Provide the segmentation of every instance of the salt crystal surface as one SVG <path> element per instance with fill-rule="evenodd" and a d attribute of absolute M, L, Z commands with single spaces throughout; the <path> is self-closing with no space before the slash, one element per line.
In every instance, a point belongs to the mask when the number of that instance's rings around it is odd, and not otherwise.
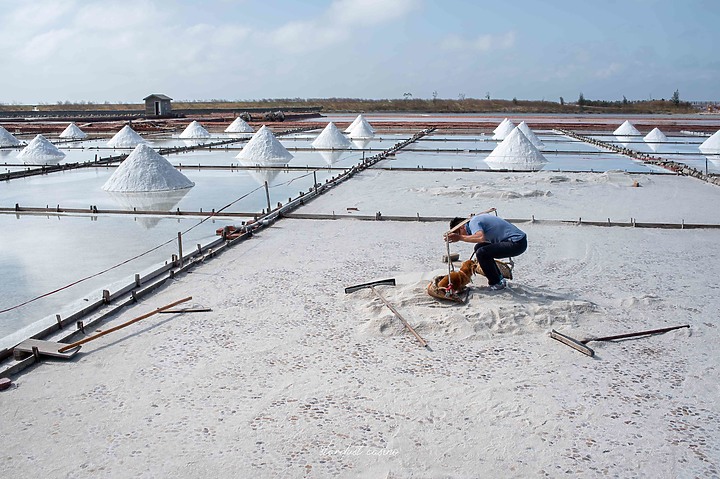
<path fill-rule="evenodd" d="M 160 191 L 176 190 L 193 187 L 194 183 L 190 180 L 163 157 L 146 144 L 140 144 L 134 149 L 102 187 L 105 191 L 137 192 Z"/>
<path fill-rule="evenodd" d="M 547 161 L 540 151 L 528 140 L 519 128 L 515 128 L 488 156 L 484 161 L 491 166 L 507 167 L 506 166 L 535 168 L 547 162 Z"/>
<path fill-rule="evenodd" d="M 612 133 L 615 135 L 642 135 L 635 127 L 632 123 L 627 120 Z"/>
<path fill-rule="evenodd" d="M 515 129 L 515 125 L 512 121 L 508 120 L 500 124 L 498 128 L 493 137 L 493 139 L 499 140 L 503 140 Z"/>
<path fill-rule="evenodd" d="M 237 117 L 224 131 L 228 133 L 252 133 L 254 132 L 253 128 L 240 117 Z"/>
<path fill-rule="evenodd" d="M 125 125 L 119 132 L 114 135 L 112 139 L 107 142 L 108 146 L 116 148 L 133 148 L 140 144 L 144 144 L 147 142 L 128 125 Z"/>
<path fill-rule="evenodd" d="M 329 122 L 328 124 L 312 143 L 313 148 L 318 149 L 347 149 L 351 147 L 351 141 L 346 136 L 342 134 L 333 122 Z"/>
<path fill-rule="evenodd" d="M 23 160 L 24 163 L 35 164 L 39 164 L 56 163 L 65 157 L 65 154 L 58 149 L 42 135 L 38 134 L 17 156 L 17 158 Z"/>
<path fill-rule="evenodd" d="M 80 129 L 75 123 L 70 123 L 65 129 L 59 136 L 60 138 L 83 139 L 87 138 L 87 134 Z"/>
<path fill-rule="evenodd" d="M 196 121 L 192 121 L 179 136 L 181 138 L 209 138 L 211 135 L 200 123 Z"/>
<path fill-rule="evenodd" d="M 4 127 L 0 126 L 0 147 L 15 146 L 20 145 L 20 141 L 13 135 L 7 131 Z"/>
<path fill-rule="evenodd" d="M 259 164 L 270 162 L 275 163 L 280 162 L 288 163 L 294 156 L 279 142 L 270 129 L 263 125 L 252 137 L 235 158 L 242 159 Z"/>
<path fill-rule="evenodd" d="M 644 141 L 649 142 L 665 142 L 669 140 L 664 133 L 660 130 L 658 128 L 654 128 L 644 137 Z"/>
<path fill-rule="evenodd" d="M 711 154 L 716 154 L 720 153 L 720 130 L 712 135 L 702 143 L 699 147 L 700 151 L 704 153 Z"/>
<path fill-rule="evenodd" d="M 544 149 L 545 145 L 536 135 L 530 128 L 523 120 L 517 127 L 522 131 L 526 138 L 532 142 L 535 147 L 539 149 Z"/>

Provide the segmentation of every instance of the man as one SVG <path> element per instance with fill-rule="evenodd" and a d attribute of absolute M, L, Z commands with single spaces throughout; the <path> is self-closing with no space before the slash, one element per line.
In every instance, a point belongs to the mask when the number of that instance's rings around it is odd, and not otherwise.
<path fill-rule="evenodd" d="M 487 213 L 497 211 L 494 207 L 471 218 L 465 225 L 454 232 L 447 234 L 448 241 L 453 242 L 461 241 L 475 244 L 474 248 L 478 263 L 488 281 L 490 290 L 500 290 L 506 287 L 506 282 L 498 268 L 495 262 L 495 258 L 501 258 L 518 256 L 527 250 L 527 238 L 524 232 L 504 219 Z M 454 218 L 450 223 L 451 230 L 463 222 L 464 218 Z"/>

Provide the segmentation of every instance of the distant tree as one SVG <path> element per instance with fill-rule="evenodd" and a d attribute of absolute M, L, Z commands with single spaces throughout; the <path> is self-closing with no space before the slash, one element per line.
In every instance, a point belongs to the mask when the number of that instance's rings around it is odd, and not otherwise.
<path fill-rule="evenodd" d="M 486 99 L 489 100 L 490 100 L 491 96 L 490 98 L 490 93 L 488 92 L 486 92 Z"/>
<path fill-rule="evenodd" d="M 513 97 L 512 101 L 514 105 L 517 105 L 518 103 L 518 101 L 516 97 Z"/>
<path fill-rule="evenodd" d="M 437 98 L 438 94 L 437 90 L 435 90 L 432 92 L 432 96 L 433 102 L 435 102 Z"/>
<path fill-rule="evenodd" d="M 679 90 L 676 89 L 671 98 L 672 103 L 676 106 L 679 106 L 680 102 L 680 97 Z"/>
<path fill-rule="evenodd" d="M 559 99 L 560 101 L 560 105 L 564 105 L 565 103 L 564 99 L 561 95 Z"/>
<path fill-rule="evenodd" d="M 465 100 L 466 96 L 464 93 L 459 93 L 458 98 L 461 101 Z"/>
<path fill-rule="evenodd" d="M 586 102 L 586 101 L 582 92 L 579 95 L 578 102 L 577 100 L 578 105 L 583 106 Z"/>
<path fill-rule="evenodd" d="M 627 98 L 623 95 L 623 99 L 622 101 L 623 105 L 627 105 L 628 103 L 628 102 Z"/>
<path fill-rule="evenodd" d="M 407 100 L 412 99 L 412 94 L 409 92 L 407 92 L 403 94 L 403 97 Z"/>

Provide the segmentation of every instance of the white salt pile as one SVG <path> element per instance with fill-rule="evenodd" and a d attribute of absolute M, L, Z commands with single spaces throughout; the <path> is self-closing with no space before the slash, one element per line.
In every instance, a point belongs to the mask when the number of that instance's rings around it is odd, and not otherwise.
<path fill-rule="evenodd" d="M 373 133 L 374 135 L 375 131 L 372 127 L 362 114 L 359 114 L 344 131 L 345 133 L 349 133 L 360 123 L 367 123 L 370 129 Z"/>
<path fill-rule="evenodd" d="M 654 128 L 644 137 L 644 141 L 649 145 L 647 145 L 652 151 L 656 151 L 660 148 L 659 143 L 663 143 L 668 141 L 668 139 L 664 133 L 660 130 L 658 128 Z"/>
<path fill-rule="evenodd" d="M 539 169 L 547 161 L 540 151 L 528 140 L 519 128 L 514 128 L 506 138 L 500 143 L 496 147 L 488 156 L 484 161 L 493 168 L 497 168 L 501 169 L 510 168 Z"/>
<path fill-rule="evenodd" d="M 192 121 L 179 136 L 181 138 L 209 138 L 211 135 L 200 123 L 196 121 Z"/>
<path fill-rule="evenodd" d="M 635 127 L 632 123 L 626 120 L 624 123 L 613 132 L 614 135 L 623 136 L 636 136 L 641 134 Z"/>
<path fill-rule="evenodd" d="M 43 164 L 56 163 L 65 157 L 65 153 L 62 152 L 43 136 L 39 134 L 17 155 L 17 158 L 23 160 L 24 163 L 29 164 Z"/>
<path fill-rule="evenodd" d="M 508 118 L 504 118 L 503 120 L 493 131 L 494 134 L 498 132 L 509 120 Z"/>
<path fill-rule="evenodd" d="M 498 140 L 503 140 L 514 130 L 516 126 L 511 120 L 504 121 L 498 126 L 497 130 L 493 136 L 493 139 Z"/>
<path fill-rule="evenodd" d="M 517 127 L 522 131 L 526 138 L 532 142 L 535 147 L 539 149 L 544 149 L 545 145 L 530 128 L 523 120 Z"/>
<path fill-rule="evenodd" d="M 357 124 L 353 127 L 348 136 L 352 139 L 366 139 L 373 138 L 375 134 L 375 131 L 366 119 L 360 115 Z"/>
<path fill-rule="evenodd" d="M 184 189 L 193 187 L 194 183 L 178 170 L 163 157 L 145 144 L 139 144 L 134 149 L 102 187 L 105 191 L 136 192 L 163 191 Z"/>
<path fill-rule="evenodd" d="M 700 151 L 707 154 L 720 154 L 720 130 L 719 130 L 711 136 L 702 143 L 699 147 Z"/>
<path fill-rule="evenodd" d="M 253 128 L 240 117 L 237 117 L 224 131 L 227 133 L 252 133 L 254 132 Z"/>
<path fill-rule="evenodd" d="M 329 122 L 328 124 L 312 143 L 312 147 L 316 149 L 347 149 L 351 147 L 351 141 L 341 133 L 333 122 Z"/>
<path fill-rule="evenodd" d="M 75 123 L 70 123 L 65 129 L 59 136 L 60 138 L 77 139 L 87 139 L 87 134 L 80 129 Z"/>
<path fill-rule="evenodd" d="M 16 146 L 20 145 L 20 141 L 13 135 L 7 131 L 4 127 L 0 126 L 0 147 L 7 147 Z"/>
<path fill-rule="evenodd" d="M 132 129 L 129 125 L 125 125 L 119 132 L 114 135 L 112 139 L 107 142 L 107 145 L 114 148 L 133 148 L 141 144 L 145 144 L 146 142 L 143 138 Z"/>
<path fill-rule="evenodd" d="M 284 162 L 286 165 L 294 156 L 279 142 L 270 129 L 263 125 L 252 137 L 244 147 L 238 154 L 236 158 L 260 164 L 267 163 Z"/>

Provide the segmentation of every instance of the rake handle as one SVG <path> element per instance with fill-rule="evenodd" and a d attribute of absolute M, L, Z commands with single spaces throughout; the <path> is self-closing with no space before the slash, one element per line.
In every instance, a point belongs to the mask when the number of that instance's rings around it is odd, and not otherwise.
<path fill-rule="evenodd" d="M 165 310 L 192 299 L 192 297 L 188 297 L 177 301 L 135 318 L 119 325 L 83 339 L 67 345 L 59 349 L 58 352 L 65 352 L 87 342 L 123 328 L 148 317 Z"/>
<path fill-rule="evenodd" d="M 418 340 L 423 347 L 428 347 L 427 343 L 402 316 L 384 297 L 374 286 L 370 286 L 373 291 L 392 312 L 402 321 L 405 326 Z"/>
<path fill-rule="evenodd" d="M 610 336 L 591 338 L 581 341 L 582 343 L 586 343 L 592 341 L 606 341 L 626 338 L 647 335 L 664 333 L 673 330 L 683 328 L 689 328 L 689 324 L 685 324 L 687 325 L 676 326 L 645 331 L 632 333 L 628 333 Z"/>

